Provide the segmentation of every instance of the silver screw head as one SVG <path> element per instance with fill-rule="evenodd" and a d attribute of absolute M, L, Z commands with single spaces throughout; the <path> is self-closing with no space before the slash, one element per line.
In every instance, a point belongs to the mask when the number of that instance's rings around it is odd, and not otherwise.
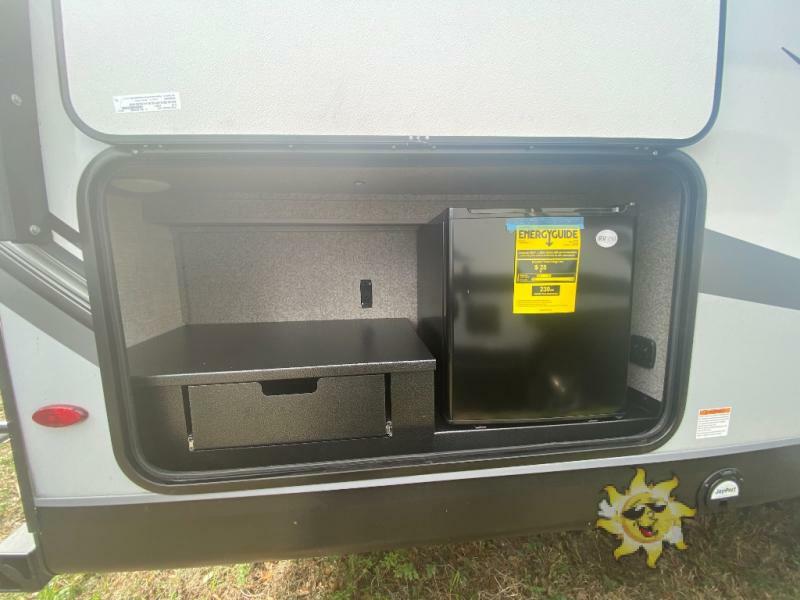
<path fill-rule="evenodd" d="M 10 97 L 12 103 L 16 106 L 21 106 L 23 102 L 22 97 L 15 93 L 12 93 Z"/>
<path fill-rule="evenodd" d="M 38 225 L 34 224 L 29 227 L 29 231 L 31 235 L 36 236 L 37 236 L 41 233 L 41 229 Z"/>

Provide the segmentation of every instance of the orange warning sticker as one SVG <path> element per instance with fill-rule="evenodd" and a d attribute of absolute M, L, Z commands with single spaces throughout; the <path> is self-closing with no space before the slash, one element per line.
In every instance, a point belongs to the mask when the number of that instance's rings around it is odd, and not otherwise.
<path fill-rule="evenodd" d="M 728 435 L 731 415 L 732 411 L 732 406 L 724 407 L 701 409 L 698 412 L 698 416 L 696 430 L 696 439 L 723 437 Z"/>

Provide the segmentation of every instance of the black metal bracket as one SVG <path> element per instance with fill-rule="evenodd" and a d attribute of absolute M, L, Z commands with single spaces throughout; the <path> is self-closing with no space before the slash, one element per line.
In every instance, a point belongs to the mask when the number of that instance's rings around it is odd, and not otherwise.
<path fill-rule="evenodd" d="M 28 3 L 24 0 L 10 0 L 0 3 L 0 241 L 45 243 L 51 240 L 47 199 L 45 188 L 34 86 Z"/>
<path fill-rule="evenodd" d="M 34 592 L 40 590 L 49 582 L 53 575 L 46 569 L 35 536 L 27 530 L 27 525 L 23 524 L 8 537 L 0 543 L 0 592 L 19 591 Z"/>
<path fill-rule="evenodd" d="M 45 299 L 88 327 L 92 327 L 91 309 L 82 262 L 54 243 L 43 245 L 24 245 L 0 241 L 0 268 Z"/>

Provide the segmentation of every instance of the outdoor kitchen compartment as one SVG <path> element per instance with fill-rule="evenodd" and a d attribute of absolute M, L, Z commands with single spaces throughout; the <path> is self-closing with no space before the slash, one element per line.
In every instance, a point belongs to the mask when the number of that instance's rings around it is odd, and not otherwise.
<path fill-rule="evenodd" d="M 441 413 L 452 424 L 480 424 L 593 419 L 612 416 L 623 408 L 626 399 L 635 224 L 634 205 L 590 210 L 485 210 L 451 209 L 420 234 L 420 331 L 438 358 L 437 390 Z M 522 250 L 516 237 L 545 231 L 540 250 Z M 545 234 L 577 236 L 577 250 L 551 250 L 558 246 Z M 575 260 L 520 259 L 555 252 L 568 252 Z M 522 274 L 522 270 L 544 269 L 544 275 Z M 578 229 L 553 229 L 560 223 L 570 223 Z M 551 285 L 519 285 L 522 280 Z M 570 291 L 575 285 L 574 306 L 570 306 Z M 603 233 L 612 237 L 613 244 L 604 242 Z"/>
<path fill-rule="evenodd" d="M 558 444 L 591 444 L 646 434 L 677 404 L 671 357 L 677 326 L 673 310 L 678 281 L 683 281 L 687 228 L 693 227 L 693 203 L 678 172 L 652 161 L 487 157 L 434 157 L 418 162 L 394 157 L 274 158 L 258 156 L 223 163 L 206 157 L 123 161 L 92 208 L 102 281 L 107 281 L 122 393 L 133 452 L 147 468 L 180 480 L 200 472 L 231 478 L 244 469 L 263 469 L 271 475 L 403 464 Z M 513 314 L 514 240 L 506 221 L 542 217 L 583 218 L 576 311 L 562 314 Z M 453 212 L 452 300 L 445 303 L 446 240 L 440 215 Z M 653 349 L 648 362 L 627 361 L 631 333 L 641 337 Z M 443 349 L 434 332 L 452 317 L 454 346 Z M 596 239 L 602 229 L 614 230 L 617 242 L 605 249 Z M 436 385 L 453 377 L 452 415 L 446 389 Z"/>

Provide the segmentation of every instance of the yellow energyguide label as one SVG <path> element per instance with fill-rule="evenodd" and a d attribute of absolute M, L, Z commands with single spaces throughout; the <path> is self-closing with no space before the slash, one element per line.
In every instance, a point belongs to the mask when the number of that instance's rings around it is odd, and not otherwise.
<path fill-rule="evenodd" d="M 515 232 L 515 248 L 513 314 L 571 313 L 575 311 L 581 248 L 581 227 L 568 226 L 519 226 Z"/>

